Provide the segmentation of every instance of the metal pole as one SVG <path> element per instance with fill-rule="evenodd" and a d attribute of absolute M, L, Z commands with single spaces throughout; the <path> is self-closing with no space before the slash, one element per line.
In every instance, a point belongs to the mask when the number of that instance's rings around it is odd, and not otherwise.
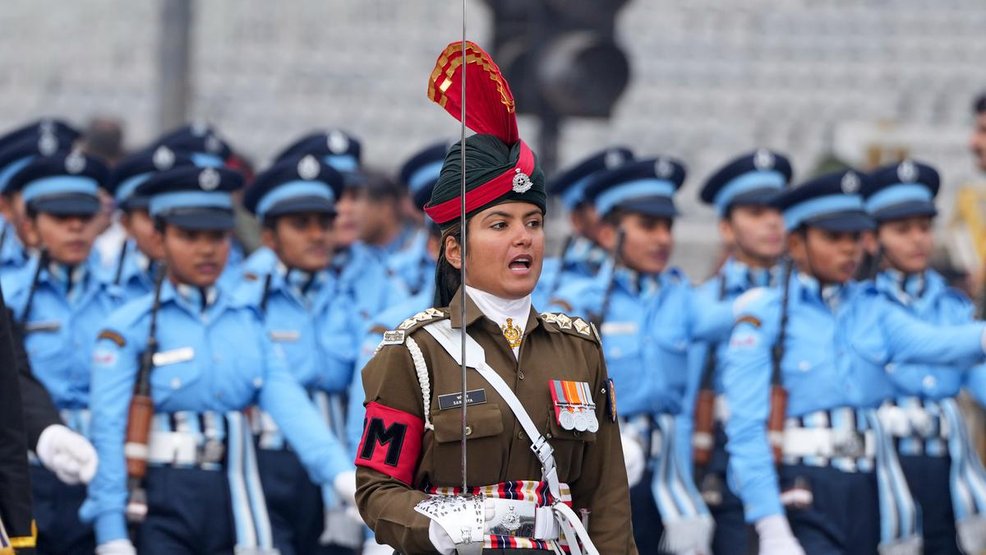
<path fill-rule="evenodd" d="M 170 129 L 185 123 L 190 118 L 188 114 L 190 91 L 192 11 L 191 0 L 162 0 L 159 48 L 159 116 L 158 121 L 159 131 Z"/>
<path fill-rule="evenodd" d="M 537 152 L 540 164 L 547 175 L 552 175 L 558 167 L 559 145 L 562 119 L 556 112 L 544 104 L 538 116 L 540 121 L 538 137 L 538 148 Z"/>

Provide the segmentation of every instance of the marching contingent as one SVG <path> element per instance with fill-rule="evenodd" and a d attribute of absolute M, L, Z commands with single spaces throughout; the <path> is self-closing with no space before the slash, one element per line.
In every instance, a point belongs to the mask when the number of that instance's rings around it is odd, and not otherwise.
<path fill-rule="evenodd" d="M 970 300 L 932 267 L 940 176 L 935 166 L 911 158 L 868 170 L 851 168 L 810 176 L 779 151 L 751 146 L 700 182 L 674 157 L 611 145 L 550 176 L 518 133 L 511 91 L 491 58 L 476 45 L 456 42 L 443 52 L 429 81 L 429 97 L 475 133 L 459 142 L 420 137 L 422 148 L 391 177 L 364 167 L 359 139 L 337 128 L 308 134 L 284 148 L 267 168 L 255 175 L 215 128 L 195 123 L 170 132 L 111 164 L 88 152 L 84 135 L 60 118 L 45 118 L 0 135 L 0 212 L 1 365 L 11 376 L 2 403 L 6 457 L 0 464 L 0 553 L 79 554 L 635 553 L 660 554 L 949 554 L 986 552 L 986 474 L 956 398 L 963 392 L 986 405 L 986 329 Z M 713 275 L 698 283 L 671 264 L 680 197 L 692 195 L 713 209 L 724 256 Z M 564 208 L 572 231 L 556 257 L 545 257 L 547 207 Z M 973 147 L 986 171 L 986 99 L 979 101 Z M 240 223 L 253 218 L 259 226 L 259 246 L 244 238 Z"/>

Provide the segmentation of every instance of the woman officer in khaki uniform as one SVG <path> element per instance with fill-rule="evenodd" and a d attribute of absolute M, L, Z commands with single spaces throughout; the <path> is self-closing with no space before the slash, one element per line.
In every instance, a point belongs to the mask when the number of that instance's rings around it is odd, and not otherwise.
<path fill-rule="evenodd" d="M 385 336 L 378 352 L 363 370 L 366 413 L 363 436 L 357 451 L 357 502 L 360 513 L 381 542 L 403 553 L 561 553 L 563 543 L 575 554 L 636 554 L 631 528 L 627 486 L 613 391 L 601 352 L 598 333 L 587 321 L 558 314 L 537 314 L 529 300 L 540 275 L 544 246 L 545 179 L 531 150 L 518 138 L 512 94 L 494 62 L 478 46 L 467 42 L 467 63 L 462 64 L 462 43 L 453 43 L 441 54 L 429 85 L 429 97 L 458 117 L 463 69 L 468 73 L 467 125 L 479 134 L 451 146 L 426 212 L 443 230 L 437 278 L 436 307 L 413 316 Z M 462 429 L 462 375 L 458 358 L 463 324 L 467 329 L 467 423 Z M 462 171 L 466 181 L 466 284 L 458 282 L 463 256 L 460 225 Z M 466 436 L 468 491 L 462 492 L 461 444 Z M 465 169 L 460 161 L 465 148 Z"/>

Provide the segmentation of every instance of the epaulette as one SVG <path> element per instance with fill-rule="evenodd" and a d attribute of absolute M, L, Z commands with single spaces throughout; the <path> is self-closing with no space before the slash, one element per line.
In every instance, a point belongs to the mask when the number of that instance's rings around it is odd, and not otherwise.
<path fill-rule="evenodd" d="M 126 340 L 123 335 L 109 328 L 104 328 L 97 337 L 97 341 L 102 340 L 108 340 L 117 345 L 117 347 L 122 348 L 126 346 Z"/>
<path fill-rule="evenodd" d="M 943 291 L 943 296 L 948 297 L 965 304 L 975 307 L 975 303 L 971 300 L 965 292 L 953 286 L 946 286 Z"/>
<path fill-rule="evenodd" d="M 570 312 L 574 310 L 570 303 L 563 299 L 559 298 L 552 298 L 549 302 L 550 305 L 561 307 L 563 309 Z"/>
<path fill-rule="evenodd" d="M 664 274 L 670 283 L 678 284 L 679 283 L 688 283 L 689 281 L 687 275 L 684 271 L 677 267 L 672 267 L 665 270 Z"/>
<path fill-rule="evenodd" d="M 743 293 L 733 302 L 732 309 L 734 324 L 748 316 L 761 323 L 766 320 L 771 320 L 776 316 L 781 304 L 781 297 L 780 292 L 773 288 L 761 287 L 755 287 Z M 746 318 L 747 323 L 752 321 Z M 788 301 L 793 304 L 793 299 Z"/>
<path fill-rule="evenodd" d="M 858 285 L 858 290 L 867 295 L 883 295 L 883 293 L 877 286 L 875 282 L 871 280 L 856 282 L 857 287 Z"/>
<path fill-rule="evenodd" d="M 380 344 L 381 347 L 387 345 L 396 345 L 403 344 L 407 336 L 412 332 L 426 324 L 442 319 L 448 318 L 448 314 L 436 308 L 429 308 L 426 310 L 418 313 L 405 320 L 393 330 L 388 330 L 383 332 L 383 339 Z"/>
<path fill-rule="evenodd" d="M 110 315 L 105 324 L 108 327 L 119 330 L 128 330 L 137 325 L 146 317 L 149 316 L 153 306 L 153 295 L 147 294 L 130 300 L 110 313 Z"/>
<path fill-rule="evenodd" d="M 573 318 L 563 313 L 541 313 L 541 319 L 544 324 L 549 325 L 560 331 L 586 339 L 600 342 L 600 337 L 597 329 L 593 324 L 579 317 Z"/>

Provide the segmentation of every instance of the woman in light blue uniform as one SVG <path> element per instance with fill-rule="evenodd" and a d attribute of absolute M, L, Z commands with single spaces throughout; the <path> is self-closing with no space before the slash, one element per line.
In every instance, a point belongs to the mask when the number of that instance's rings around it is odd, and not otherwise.
<path fill-rule="evenodd" d="M 329 313 L 336 310 L 336 279 L 327 269 L 331 255 L 332 221 L 335 215 L 335 201 L 343 187 L 343 176 L 313 155 L 282 159 L 257 177 L 244 197 L 244 207 L 260 219 L 265 249 L 274 256 L 274 262 L 258 274 L 247 273 L 237 292 L 237 299 L 261 314 L 268 337 L 286 358 L 288 369 L 319 407 L 325 422 L 340 442 L 344 442 L 345 396 L 352 375 L 326 363 L 328 354 L 326 341 L 334 332 L 323 325 L 333 319 Z M 259 469 L 273 526 L 275 545 L 282 555 L 332 553 L 350 553 L 362 540 L 362 522 L 347 518 L 336 501 L 324 508 L 320 490 L 307 476 L 301 463 L 268 413 L 256 410 L 252 415 L 253 428 L 257 436 Z M 349 464 L 354 458 L 348 457 L 339 464 Z"/>
<path fill-rule="evenodd" d="M 723 384 L 731 414 L 726 424 L 730 484 L 743 500 L 746 520 L 757 527 L 760 554 L 871 554 L 887 548 L 897 553 L 920 553 L 920 519 L 889 439 L 876 419 L 876 408 L 895 393 L 885 369 L 889 363 L 969 363 L 983 359 L 984 324 L 974 323 L 949 327 L 927 325 L 886 302 L 873 287 L 851 281 L 862 254 L 861 233 L 873 226 L 858 193 L 868 180 L 865 175 L 849 170 L 823 176 L 782 193 L 775 202 L 784 215 L 794 272 L 781 289 L 753 289 L 735 301 L 736 322 L 724 362 Z"/>
<path fill-rule="evenodd" d="M 126 304 L 107 319 L 93 355 L 93 405 L 92 434 L 101 462 L 80 515 L 95 524 L 99 555 L 128 555 L 136 552 L 128 537 L 127 508 L 139 508 L 139 490 L 146 490 L 146 515 L 131 511 L 140 554 L 225 553 L 274 553 L 272 535 L 249 428 L 242 411 L 255 404 L 270 413 L 302 461 L 311 480 L 347 500 L 355 489 L 354 475 L 342 445 L 327 429 L 307 395 L 287 368 L 288 358 L 270 342 L 258 312 L 237 302 L 229 293 L 216 286 L 228 256 L 233 218 L 231 192 L 242 185 L 242 177 L 228 169 L 183 167 L 156 174 L 137 191 L 150 197 L 149 209 L 159 231 L 167 271 L 157 292 Z M 154 412 L 149 441 L 145 446 L 127 434 L 128 412 L 144 353 L 150 350 L 149 386 Z M 144 480 L 128 480 L 126 459 L 145 458 L 150 467 Z"/>
<path fill-rule="evenodd" d="M 0 138 L 0 221 L 0 270 L 5 274 L 21 269 L 29 262 L 30 254 L 27 243 L 29 238 L 24 235 L 26 230 L 25 221 L 24 204 L 19 192 L 8 187 L 12 176 L 34 159 L 40 156 L 50 156 L 57 153 L 70 150 L 72 144 L 79 136 L 79 132 L 59 120 L 46 120 L 31 123 L 9 132 Z"/>
<path fill-rule="evenodd" d="M 176 167 L 194 165 L 193 159 L 188 154 L 176 153 L 166 146 L 159 146 L 137 152 L 126 157 L 116 165 L 111 173 L 107 189 L 112 194 L 117 207 L 121 212 L 120 221 L 127 232 L 127 238 L 121 245 L 113 264 L 109 269 L 109 278 L 117 293 L 121 304 L 153 292 L 156 263 L 161 258 L 160 247 L 154 237 L 153 221 L 148 212 L 149 199 L 134 194 L 138 187 L 156 173 Z"/>
<path fill-rule="evenodd" d="M 672 198 L 685 179 L 685 167 L 669 158 L 635 160 L 595 176 L 585 191 L 601 217 L 600 244 L 619 258 L 595 276 L 566 284 L 556 293 L 554 304 L 564 312 L 580 315 L 598 326 L 610 375 L 615 382 L 617 405 L 622 421 L 623 444 L 629 478 L 635 540 L 641 553 L 707 551 L 712 531 L 712 518 L 694 486 L 690 470 L 680 456 L 679 440 L 690 446 L 690 438 L 677 438 L 674 418 L 694 409 L 685 405 L 688 371 L 687 352 L 692 340 L 712 338 L 726 333 L 731 323 L 728 304 L 699 314 L 694 308 L 695 297 L 686 276 L 678 269 L 667 267 L 673 243 L 672 224 L 678 213 Z"/>
<path fill-rule="evenodd" d="M 977 553 L 986 549 L 986 478 L 974 447 L 962 431 L 964 423 L 955 400 L 967 375 L 963 368 L 933 364 L 900 364 L 886 366 L 887 374 L 894 386 L 893 396 L 880 409 L 881 421 L 894 442 L 908 485 L 921 507 L 925 554 L 958 554 L 960 544 L 964 553 Z M 873 277 L 873 284 L 887 302 L 899 307 L 930 324 L 945 325 L 969 323 L 973 318 L 974 306 L 963 294 L 947 286 L 942 276 L 930 268 L 935 210 L 934 200 L 940 183 L 939 174 L 933 167 L 916 161 L 907 160 L 874 170 L 871 182 L 863 191 L 867 210 L 877 222 L 876 237 L 883 268 Z"/>
<path fill-rule="evenodd" d="M 634 156 L 628 148 L 616 146 L 594 152 L 572 166 L 561 171 L 547 183 L 547 192 L 560 199 L 568 214 L 571 233 L 565 240 L 558 256 L 544 259 L 541 279 L 534 293 L 536 306 L 546 306 L 562 286 L 572 280 L 594 277 L 609 257 L 609 253 L 596 242 L 601 219 L 593 203 L 586 196 L 586 190 L 592 183 L 595 175 L 614 169 L 632 160 Z"/>
<path fill-rule="evenodd" d="M 769 204 L 788 184 L 792 174 L 790 162 L 781 154 L 763 149 L 734 158 L 724 165 L 707 180 L 700 193 L 701 201 L 715 206 L 719 219 L 719 231 L 731 254 L 715 275 L 695 289 L 695 309 L 698 314 L 710 312 L 723 303 L 730 303 L 750 288 L 773 286 L 780 281 L 778 261 L 785 248 L 783 222 L 780 212 Z M 727 485 L 728 456 L 726 450 L 725 421 L 729 418 L 722 387 L 722 363 L 728 343 L 729 329 L 712 341 L 692 344 L 689 354 L 689 385 L 687 406 L 694 407 L 692 413 L 683 412 L 678 419 L 680 437 L 693 439 L 681 442 L 683 460 L 691 461 L 700 490 L 716 522 L 712 548 L 714 553 L 743 553 L 753 540 L 744 519 L 742 502 Z M 712 424 L 707 429 L 695 430 L 695 422 Z"/>
<path fill-rule="evenodd" d="M 35 238 L 40 250 L 21 271 L 3 274 L 3 289 L 16 320 L 24 328 L 25 347 L 34 373 L 48 391 L 66 426 L 85 437 L 89 435 L 90 405 L 90 357 L 96 341 L 94 329 L 99 327 L 114 307 L 115 300 L 99 267 L 98 256 L 91 251 L 96 232 L 91 223 L 99 208 L 98 189 L 104 186 L 108 172 L 103 164 L 78 152 L 35 157 L 10 178 L 7 189 L 20 195 L 26 207 L 29 231 Z M 77 511 L 85 496 L 85 486 L 63 483 L 49 467 L 33 464 L 31 470 L 36 519 L 39 530 L 38 553 L 79 553 L 93 550 L 92 528 L 79 522 Z M 40 460 L 45 461 L 44 438 L 40 437 L 37 449 Z M 88 481 L 95 467 L 96 459 L 93 455 L 86 475 L 80 481 Z"/>

